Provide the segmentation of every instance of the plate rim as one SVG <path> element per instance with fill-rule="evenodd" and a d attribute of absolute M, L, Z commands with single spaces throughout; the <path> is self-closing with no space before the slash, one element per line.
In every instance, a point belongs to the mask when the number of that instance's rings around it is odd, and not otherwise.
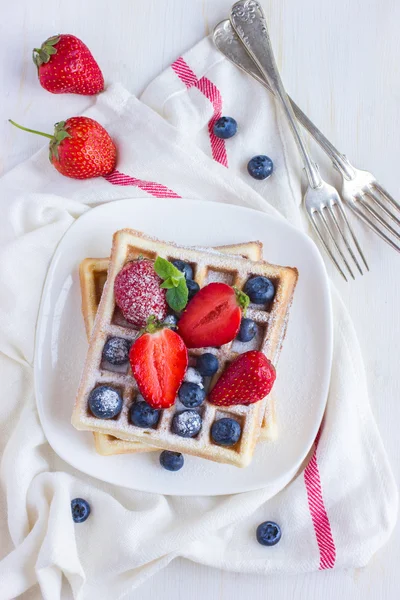
<path fill-rule="evenodd" d="M 318 419 L 314 419 L 313 435 L 306 451 L 299 457 L 291 470 L 286 472 L 271 484 L 265 483 L 246 485 L 245 489 L 239 487 L 232 490 L 209 493 L 189 492 L 170 492 L 150 490 L 144 486 L 134 486 L 118 482 L 107 476 L 110 469 L 106 469 L 102 477 L 85 470 L 85 465 L 79 467 L 71 462 L 63 453 L 58 451 L 48 437 L 44 423 L 46 419 L 43 402 L 38 400 L 41 396 L 38 373 L 40 369 L 38 365 L 39 347 L 49 322 L 49 314 L 46 314 L 46 301 L 54 272 L 60 255 L 60 247 L 73 228 L 84 220 L 91 219 L 94 212 L 108 211 L 110 206 L 127 205 L 133 202 L 137 203 L 142 202 L 158 204 L 165 204 L 165 199 L 143 197 L 127 198 L 104 203 L 89 209 L 72 222 L 63 234 L 56 245 L 48 267 L 41 295 L 39 310 L 35 330 L 35 339 L 33 364 L 35 401 L 43 431 L 47 441 L 55 453 L 71 467 L 84 474 L 104 482 L 129 489 L 150 493 L 157 493 L 169 496 L 217 496 L 244 493 L 261 489 L 279 482 L 279 484 L 273 494 L 277 493 L 292 480 L 310 452 L 322 422 L 326 408 L 329 392 L 332 368 L 333 352 L 333 323 L 332 300 L 330 289 L 330 282 L 322 256 L 315 243 L 304 231 L 294 226 L 288 221 L 273 207 L 269 207 L 273 213 L 261 211 L 249 207 L 222 202 L 208 202 L 203 200 L 183 198 L 169 199 L 172 203 L 186 205 L 190 204 L 204 207 L 206 202 L 214 208 L 233 209 L 237 211 L 256 213 L 261 214 L 269 220 L 277 222 L 292 231 L 296 236 L 301 237 L 315 257 L 321 269 L 323 276 L 321 280 L 326 305 L 327 329 L 327 375 L 324 390 L 324 401 L 319 402 L 318 411 Z"/>

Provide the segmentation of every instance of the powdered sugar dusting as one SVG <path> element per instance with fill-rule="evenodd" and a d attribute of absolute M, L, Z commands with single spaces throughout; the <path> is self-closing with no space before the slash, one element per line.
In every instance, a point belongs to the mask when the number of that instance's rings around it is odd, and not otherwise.
<path fill-rule="evenodd" d="M 250 461 L 259 432 L 259 426 L 266 407 L 266 399 L 250 406 L 225 407 L 225 416 L 238 415 L 244 420 L 240 447 L 226 448 L 214 445 L 210 439 L 210 430 L 215 418 L 215 407 L 206 401 L 201 409 L 202 427 L 195 437 L 187 438 L 174 434 L 171 428 L 173 419 L 182 408 L 178 401 L 172 408 L 163 410 L 157 429 L 144 432 L 129 421 L 129 409 L 137 393 L 137 386 L 130 372 L 125 375 L 114 373 L 105 373 L 98 370 L 98 349 L 111 334 L 132 337 L 132 331 L 124 328 L 122 324 L 118 327 L 111 321 L 114 309 L 113 287 L 111 283 L 103 295 L 80 390 L 72 422 L 79 428 L 105 433 L 122 439 L 181 452 L 243 467 Z M 265 275 L 277 281 L 277 292 L 268 312 L 255 306 L 248 310 L 248 316 L 263 326 L 264 335 L 260 349 L 276 364 L 287 318 L 287 313 L 297 277 L 296 271 L 262 262 L 255 262 L 218 252 L 201 252 L 197 250 L 151 240 L 143 234 L 128 230 L 122 230 L 115 235 L 108 281 L 112 281 L 132 257 L 141 254 L 184 260 L 194 266 L 195 279 L 202 288 L 205 284 L 208 270 L 234 273 L 234 285 L 242 290 L 250 275 Z M 88 393 L 97 385 L 109 382 L 122 386 L 124 402 L 122 412 L 117 419 L 107 421 L 89 416 L 86 409 Z M 210 350 L 218 357 L 220 364 L 219 376 L 226 366 L 237 355 L 232 343 Z M 192 356 L 198 356 L 199 351 L 189 351 Z"/>
<path fill-rule="evenodd" d="M 161 280 L 155 272 L 153 262 L 149 260 L 144 259 L 127 263 L 115 278 L 114 289 L 116 303 L 121 309 L 125 318 L 131 323 L 137 327 L 141 327 L 145 326 L 149 316 L 154 315 L 157 319 L 162 320 L 166 317 L 168 308 L 166 300 L 166 290 L 160 288 Z"/>
<path fill-rule="evenodd" d="M 196 369 L 192 367 L 188 367 L 184 377 L 184 381 L 194 383 L 198 385 L 202 388 L 203 388 L 203 379 L 201 374 Z"/>

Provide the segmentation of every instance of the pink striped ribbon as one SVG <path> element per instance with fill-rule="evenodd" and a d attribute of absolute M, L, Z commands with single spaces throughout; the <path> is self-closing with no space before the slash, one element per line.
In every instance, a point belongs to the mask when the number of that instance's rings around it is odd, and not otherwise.
<path fill-rule="evenodd" d="M 313 454 L 304 472 L 304 479 L 308 500 L 309 508 L 313 524 L 320 555 L 320 559 L 319 570 L 330 569 L 334 567 L 336 559 L 336 549 L 333 537 L 330 523 L 323 499 L 321 482 L 317 458 L 317 451 L 320 435 L 320 431 L 316 438 Z"/>
<path fill-rule="evenodd" d="M 214 83 L 204 76 L 198 79 L 192 70 L 182 57 L 179 57 L 171 66 L 174 71 L 185 85 L 188 89 L 195 86 L 211 103 L 213 107 L 213 115 L 208 124 L 208 129 L 213 159 L 228 168 L 228 162 L 225 144 L 225 140 L 219 138 L 214 134 L 213 129 L 215 123 L 222 115 L 222 97 L 220 92 Z"/>
<path fill-rule="evenodd" d="M 115 169 L 112 173 L 104 177 L 108 182 L 114 185 L 127 186 L 135 186 L 155 197 L 160 198 L 182 198 L 176 192 L 161 184 L 155 182 L 138 179 L 122 173 Z"/>

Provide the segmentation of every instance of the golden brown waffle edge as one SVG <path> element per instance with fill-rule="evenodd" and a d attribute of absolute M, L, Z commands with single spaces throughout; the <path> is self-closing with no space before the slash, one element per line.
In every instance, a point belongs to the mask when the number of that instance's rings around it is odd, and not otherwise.
<path fill-rule="evenodd" d="M 140 254 L 153 258 L 159 255 L 169 259 L 181 258 L 195 265 L 195 278 L 201 287 L 213 279 L 210 274 L 229 283 L 242 288 L 250 275 L 265 275 L 274 280 L 276 287 L 276 296 L 269 311 L 253 306 L 249 307 L 249 316 L 255 320 L 263 332 L 261 348 L 274 363 L 277 359 L 286 327 L 287 317 L 297 279 L 297 270 L 289 267 L 281 267 L 263 262 L 256 262 L 199 249 L 180 247 L 146 237 L 142 233 L 129 230 L 123 230 L 115 234 L 109 274 L 101 301 L 82 379 L 73 414 L 73 424 L 78 428 L 116 436 L 121 439 L 142 441 L 161 448 L 166 448 L 244 467 L 250 461 L 259 432 L 261 421 L 265 408 L 265 401 L 247 406 L 226 407 L 220 409 L 207 403 L 203 410 L 203 429 L 196 439 L 181 438 L 170 432 L 169 424 L 178 405 L 163 412 L 157 430 L 141 430 L 130 423 L 128 419 L 129 406 L 132 402 L 135 386 L 131 377 L 104 371 L 98 367 L 104 342 L 110 334 L 136 337 L 133 331 L 115 320 L 113 286 L 115 277 L 124 264 Z M 117 419 L 108 421 L 97 419 L 88 413 L 87 396 L 95 385 L 108 382 L 120 387 L 124 398 L 124 407 Z M 223 448 L 211 442 L 209 432 L 213 420 L 227 414 L 242 423 L 242 438 L 234 448 Z M 221 372 L 228 361 L 236 357 L 235 341 L 218 349 L 209 349 L 220 356 Z"/>

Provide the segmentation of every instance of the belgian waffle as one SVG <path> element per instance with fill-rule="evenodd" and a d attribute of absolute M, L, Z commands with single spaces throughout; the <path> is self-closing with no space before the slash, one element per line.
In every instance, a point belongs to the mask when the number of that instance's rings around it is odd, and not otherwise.
<path fill-rule="evenodd" d="M 82 312 L 88 339 L 90 339 L 98 307 L 107 277 L 109 258 L 87 258 L 82 261 L 79 268 L 82 303 Z M 159 449 L 140 442 L 122 440 L 106 434 L 94 433 L 96 451 L 100 454 L 105 455 L 145 452 L 153 451 Z M 262 244 L 257 241 L 217 247 L 216 250 L 226 254 L 237 255 L 255 261 L 262 259 Z M 263 427 L 263 433 L 272 431 L 273 415 L 270 415 Z"/>
<path fill-rule="evenodd" d="M 216 407 L 206 401 L 198 410 L 202 417 L 202 429 L 196 438 L 183 438 L 172 433 L 170 426 L 174 414 L 183 408 L 178 401 L 169 409 L 163 410 L 156 428 L 141 429 L 135 426 L 129 421 L 129 410 L 137 394 L 136 384 L 131 374 L 107 370 L 102 363 L 102 349 L 109 336 L 119 336 L 134 340 L 139 333 L 122 316 L 115 304 L 113 288 L 115 277 L 125 264 L 140 255 L 153 260 L 158 256 L 173 260 L 178 258 L 191 264 L 194 269 L 194 277 L 201 287 L 212 281 L 223 281 L 242 289 L 249 276 L 262 275 L 269 277 L 275 284 L 276 294 L 270 306 L 249 305 L 248 316 L 258 323 L 259 334 L 254 341 L 256 346 L 276 364 L 285 334 L 290 307 L 298 275 L 295 268 L 275 266 L 264 262 L 253 262 L 243 258 L 225 255 L 215 251 L 181 247 L 149 238 L 139 232 L 131 230 L 121 230 L 114 235 L 112 252 L 107 279 L 98 309 L 85 366 L 72 417 L 72 423 L 78 429 L 107 434 L 123 440 L 144 442 L 154 446 L 238 466 L 245 466 L 250 462 L 258 437 L 266 406 L 266 399 L 248 406 Z M 93 417 L 88 408 L 88 397 L 93 388 L 100 384 L 109 384 L 119 389 L 123 398 L 123 409 L 115 419 L 104 420 Z M 214 420 L 227 415 L 241 423 L 242 435 L 237 444 L 232 448 L 218 446 L 210 439 L 210 430 Z M 220 367 L 212 384 L 241 350 L 241 342 L 234 341 L 219 348 L 206 349 L 218 356 Z M 194 349 L 189 352 L 192 357 L 202 353 L 204 349 Z"/>

